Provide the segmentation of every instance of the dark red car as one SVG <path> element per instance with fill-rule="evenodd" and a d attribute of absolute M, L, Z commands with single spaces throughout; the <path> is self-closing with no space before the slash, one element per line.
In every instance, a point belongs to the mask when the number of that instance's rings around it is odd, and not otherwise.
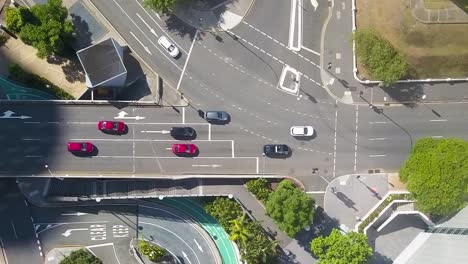
<path fill-rule="evenodd" d="M 125 128 L 125 124 L 123 122 L 105 121 L 99 121 L 98 124 L 98 130 L 100 130 L 106 132 L 124 132 Z"/>
<path fill-rule="evenodd" d="M 68 145 L 68 151 L 72 152 L 81 153 L 89 153 L 93 152 L 94 148 L 94 147 L 91 143 L 87 142 L 69 142 Z"/>
<path fill-rule="evenodd" d="M 172 152 L 177 155 L 193 155 L 197 152 L 197 148 L 196 145 L 192 144 L 173 144 L 172 147 Z"/>

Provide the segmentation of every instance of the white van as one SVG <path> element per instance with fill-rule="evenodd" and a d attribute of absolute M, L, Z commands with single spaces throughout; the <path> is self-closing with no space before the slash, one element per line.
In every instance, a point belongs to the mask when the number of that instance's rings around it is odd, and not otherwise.
<path fill-rule="evenodd" d="M 171 43 L 167 37 L 163 36 L 162 36 L 158 39 L 158 43 L 168 52 L 170 56 L 175 58 L 176 57 L 178 56 L 180 52 L 178 48 L 173 44 Z"/>

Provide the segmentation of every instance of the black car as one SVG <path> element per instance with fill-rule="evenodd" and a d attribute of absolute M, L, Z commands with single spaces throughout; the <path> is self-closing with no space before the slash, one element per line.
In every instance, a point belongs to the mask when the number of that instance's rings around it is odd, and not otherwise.
<path fill-rule="evenodd" d="M 230 118 L 228 113 L 224 111 L 206 111 L 204 114 L 204 119 L 211 123 L 225 123 L 229 122 L 229 118 Z"/>
<path fill-rule="evenodd" d="M 190 127 L 172 127 L 171 132 L 171 136 L 176 139 L 186 139 L 184 140 L 190 139 L 188 140 L 193 139 L 196 137 L 196 133 L 194 129 Z"/>
<path fill-rule="evenodd" d="M 290 148 L 287 145 L 283 144 L 272 144 L 268 145 L 265 145 L 264 147 L 263 154 L 269 157 L 285 157 L 289 156 L 290 152 Z"/>

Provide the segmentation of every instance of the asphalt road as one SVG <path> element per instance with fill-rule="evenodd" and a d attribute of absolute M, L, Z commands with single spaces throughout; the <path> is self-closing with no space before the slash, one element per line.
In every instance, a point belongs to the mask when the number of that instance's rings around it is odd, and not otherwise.
<path fill-rule="evenodd" d="M 197 224 L 192 222 L 182 213 L 172 208 L 158 204 L 147 203 L 139 200 L 137 207 L 135 202 L 112 205 L 48 207 L 44 208 L 32 207 L 32 212 L 34 219 L 34 226 L 42 246 L 43 251 L 47 252 L 54 248 L 65 246 L 80 246 L 85 247 L 92 251 L 106 263 L 137 263 L 134 257 L 129 254 L 131 240 L 137 237 L 151 241 L 167 249 L 172 255 L 183 263 L 216 263 L 219 259 L 216 247 L 201 228 Z"/>
<path fill-rule="evenodd" d="M 4 131 L 0 139 L 6 151 L 1 154 L 0 169 L 3 175 L 113 175 L 129 176 L 138 174 L 151 176 L 181 174 L 271 174 L 295 176 L 306 185 L 306 191 L 322 193 L 327 183 L 337 176 L 352 173 L 366 173 L 371 170 L 396 171 L 407 156 L 409 150 L 416 139 L 423 136 L 445 137 L 454 136 L 466 137 L 466 117 L 462 115 L 465 104 L 420 105 L 414 108 L 402 106 L 385 107 L 382 111 L 364 106 L 351 106 L 335 102 L 321 86 L 318 48 L 327 5 L 325 1 L 292 1 L 301 6 L 302 25 L 314 23 L 299 30 L 299 21 L 289 20 L 291 4 L 287 2 L 278 3 L 281 8 L 264 0 L 257 0 L 243 21 L 232 30 L 214 35 L 204 33 L 193 42 L 196 31 L 172 17 L 158 17 L 154 12 L 145 10 L 139 1 L 92 1 L 135 51 L 172 86 L 179 89 L 189 101 L 190 106 L 184 109 L 160 108 L 39 106 L 2 106 L 2 111 L 12 110 L 18 115 L 32 116 L 30 119 L 2 119 Z M 199 134 L 195 142 L 200 148 L 199 156 L 192 158 L 182 158 L 171 155 L 169 148 L 173 140 L 164 131 L 181 122 L 194 127 Z M 118 120 L 120 111 L 124 111 L 129 133 L 120 136 L 103 134 L 96 129 L 96 121 L 103 119 Z M 64 145 L 70 140 L 88 140 L 99 149 L 94 157 L 76 157 L 67 152 Z M 293 155 L 287 159 L 270 159 L 262 156 L 262 145 L 272 143 L 286 143 L 292 148 Z M 231 114 L 231 123 L 224 126 L 209 125 L 199 117 L 199 111 L 224 110 Z M 156 39 L 163 34 L 168 35 L 182 49 L 182 56 L 177 59 L 170 58 L 158 46 Z M 291 125 L 312 125 L 316 132 L 311 139 L 299 140 L 288 135 Z M 302 47 L 298 43 L 297 38 L 302 38 Z M 300 73 L 294 81 L 294 72 Z M 185 65 L 185 74 L 180 74 Z M 47 164 L 50 171 L 43 167 Z"/>

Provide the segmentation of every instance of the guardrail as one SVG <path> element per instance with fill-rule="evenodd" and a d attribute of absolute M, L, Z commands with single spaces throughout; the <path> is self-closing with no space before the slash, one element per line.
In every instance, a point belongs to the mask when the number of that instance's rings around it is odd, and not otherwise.
<path fill-rule="evenodd" d="M 448 83 L 455 82 L 468 82 L 468 77 L 464 77 L 460 78 L 440 78 L 414 79 L 400 80 L 395 83 L 439 83 L 444 82 Z M 375 80 L 363 80 L 358 76 L 357 63 L 355 48 L 355 42 L 353 38 L 352 49 L 353 47 L 353 75 L 355 80 L 362 84 L 379 84 L 383 81 Z M 356 5 L 356 0 L 352 0 L 352 32 L 354 36 L 356 29 L 356 14 L 357 10 Z"/>

